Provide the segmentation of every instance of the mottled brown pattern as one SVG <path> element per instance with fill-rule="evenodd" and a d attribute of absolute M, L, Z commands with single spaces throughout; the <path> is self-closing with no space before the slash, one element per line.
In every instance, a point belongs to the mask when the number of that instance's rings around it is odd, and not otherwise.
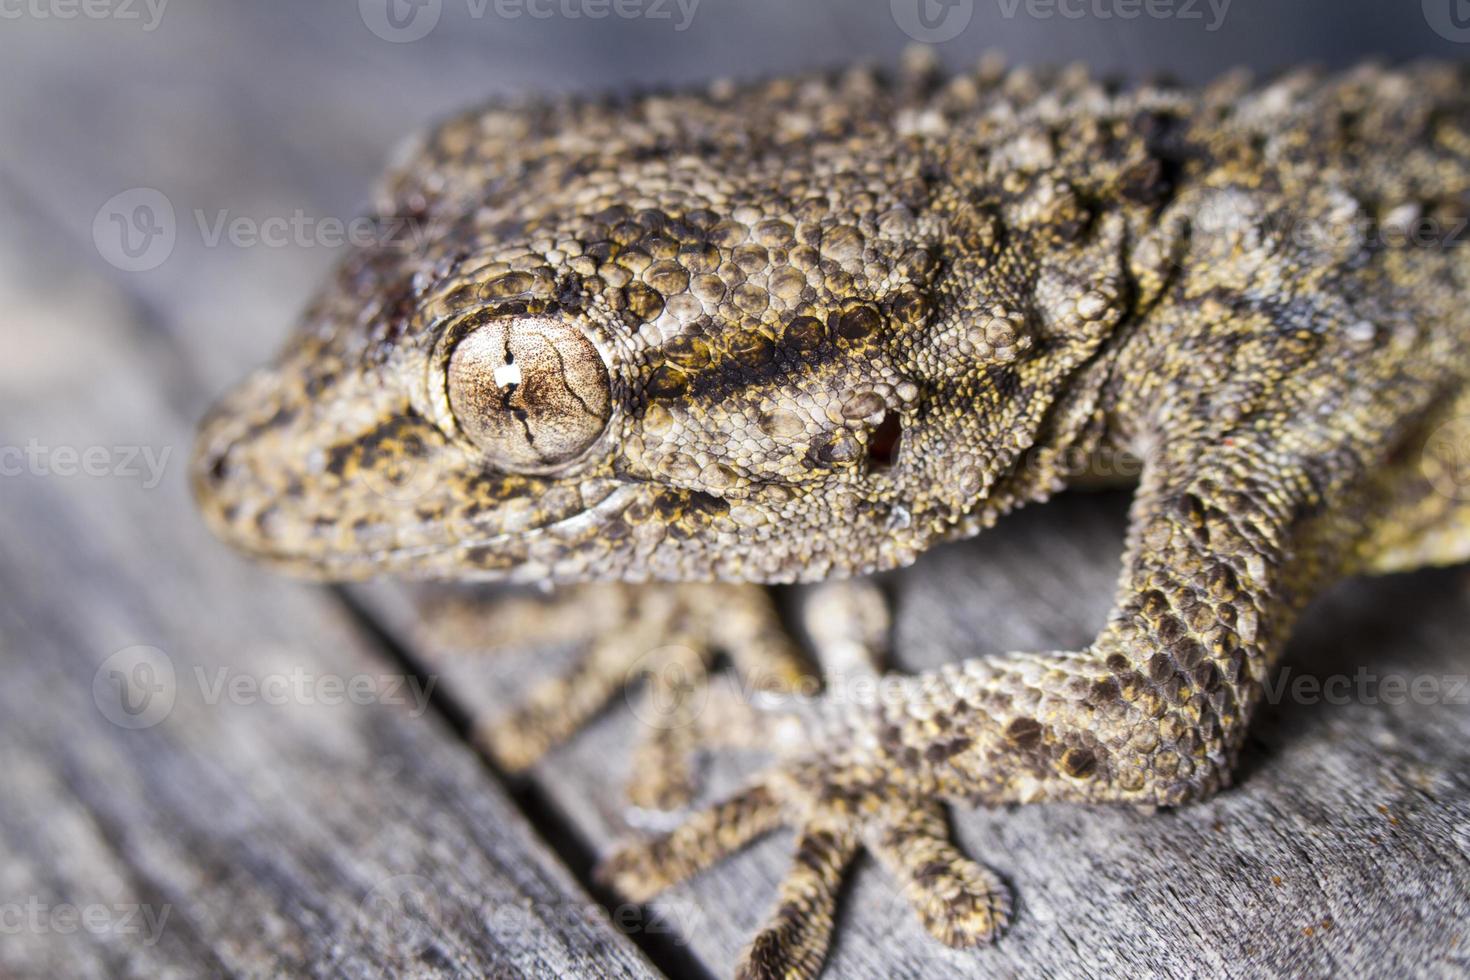
<path fill-rule="evenodd" d="M 1470 254 L 1445 241 L 1470 209 L 1470 74 L 1443 64 L 1285 77 L 1255 89 L 1233 76 L 1199 93 L 1150 87 L 1115 92 L 1075 72 L 978 71 L 946 78 L 918 61 L 893 80 L 862 70 L 619 100 L 564 100 L 489 107 L 446 122 L 412 148 L 382 184 L 378 213 L 413 218 L 420 235 L 350 256 L 278 361 L 228 396 L 202 427 L 195 473 L 201 508 L 226 540 L 298 572 L 341 579 L 383 574 L 546 582 L 728 582 L 648 589 L 637 627 L 614 629 L 579 671 L 536 694 L 524 714 L 485 735 L 503 761 L 524 766 L 617 691 L 658 627 L 679 637 L 660 664 L 704 669 L 711 649 L 729 650 L 746 675 L 794 682 L 797 662 L 747 583 L 808 581 L 894 568 L 936 542 L 972 534 L 1108 460 L 1143 462 L 1114 614 L 1085 651 L 978 658 L 897 682 L 889 697 L 863 695 L 839 672 L 823 700 L 715 699 L 640 757 L 675 776 L 641 791 L 661 805 L 687 796 L 675 758 L 700 739 L 766 746 L 779 758 L 740 795 L 612 858 L 604 874 L 630 897 L 647 897 L 783 823 L 798 828 L 797 858 L 772 919 L 747 952 L 747 974 L 809 976 L 821 966 L 843 868 L 865 847 L 893 874 L 934 936 L 955 946 L 990 941 L 1011 915 L 1004 887 L 948 843 L 939 799 L 1180 804 L 1221 788 L 1298 609 L 1341 574 L 1458 561 L 1470 555 L 1470 523 L 1451 458 L 1430 451 L 1470 406 Z"/>

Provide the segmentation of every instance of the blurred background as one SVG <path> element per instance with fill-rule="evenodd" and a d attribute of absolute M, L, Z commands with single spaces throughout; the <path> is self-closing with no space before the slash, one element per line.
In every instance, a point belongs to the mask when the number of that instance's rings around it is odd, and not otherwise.
<path fill-rule="evenodd" d="M 348 220 L 360 210 L 385 157 L 403 137 L 439 117 L 501 92 L 623 90 L 833 66 L 860 59 L 893 64 L 906 44 L 926 40 L 952 68 L 967 67 L 991 49 L 1020 64 L 1084 61 L 1102 73 L 1201 81 L 1242 64 L 1264 73 L 1306 63 L 1340 67 L 1362 58 L 1464 57 L 1470 37 L 1465 0 L 1269 2 L 1265 0 L 408 0 L 251 0 L 7 0 L 0 17 L 0 206 L 29 210 L 74 262 L 91 265 L 151 309 L 151 323 L 175 336 L 208 372 L 261 358 L 333 260 L 330 236 L 311 229 L 277 245 L 205 240 L 221 215 L 259 225 L 270 217 Z M 93 244 L 93 222 L 110 197 L 137 188 L 157 190 L 173 208 L 178 238 L 165 261 L 156 248 L 137 273 L 120 269 L 114 246 Z M 229 330 L 203 330 L 226 316 Z"/>
<path fill-rule="evenodd" d="M 1297 65 L 1470 55 L 1470 3 L 1460 0 L 335 0 L 0 0 L 0 976 L 403 975 L 723 975 L 762 916 L 785 864 L 785 844 L 755 850 L 658 904 L 652 924 L 598 890 L 589 867 L 630 824 L 620 794 L 632 722 L 617 711 L 523 783 L 498 780 L 467 745 L 470 726 L 511 702 L 521 669 L 471 657 L 448 660 L 419 631 L 434 607 L 398 588 L 331 590 L 284 581 L 225 551 L 194 518 L 185 475 L 193 424 L 210 400 L 274 350 L 343 249 L 341 240 L 395 144 L 439 117 L 496 94 L 674 85 L 874 61 L 890 65 L 917 40 L 957 70 L 996 50 L 1014 64 L 1085 61 L 1099 73 L 1201 81 L 1240 65 L 1266 74 Z M 935 947 L 882 876 L 862 875 L 847 890 L 832 968 L 836 976 L 1351 973 L 1369 966 L 1391 976 L 1465 969 L 1470 915 L 1470 711 L 1447 695 L 1434 706 L 1373 702 L 1270 709 L 1248 752 L 1244 789 L 1161 820 L 1056 807 L 956 816 L 961 843 L 1020 887 L 1018 924 L 996 950 L 962 954 Z M 913 669 L 976 653 L 1078 647 L 1105 616 L 1121 543 L 1126 494 L 1055 502 L 897 576 L 899 664 Z M 1290 661 L 1301 671 L 1345 664 L 1463 679 L 1470 604 L 1463 571 L 1449 570 L 1339 589 L 1305 624 Z M 332 701 L 318 681 L 369 678 L 366 702 Z"/>

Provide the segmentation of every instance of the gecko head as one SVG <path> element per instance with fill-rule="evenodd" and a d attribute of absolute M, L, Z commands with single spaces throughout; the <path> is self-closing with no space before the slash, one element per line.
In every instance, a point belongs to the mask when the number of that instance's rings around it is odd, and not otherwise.
<path fill-rule="evenodd" d="M 900 141 L 860 158 L 833 146 L 799 145 L 756 156 L 715 149 L 631 155 L 623 148 L 595 160 L 533 146 L 503 181 L 481 179 L 473 206 L 411 185 L 394 190 L 430 215 L 425 238 L 406 254 L 354 254 L 279 360 L 226 397 L 202 426 L 193 472 L 197 498 L 215 531 L 244 550 L 309 574 L 346 578 L 378 573 L 529 581 L 646 578 L 793 581 L 902 565 L 935 540 L 972 531 L 990 518 L 984 507 L 1033 443 L 1066 376 L 1094 350 L 1115 309 L 1087 292 L 1099 269 L 1075 254 L 1047 269 L 1025 255 L 1025 236 L 1001 233 L 926 183 L 924 153 Z"/>

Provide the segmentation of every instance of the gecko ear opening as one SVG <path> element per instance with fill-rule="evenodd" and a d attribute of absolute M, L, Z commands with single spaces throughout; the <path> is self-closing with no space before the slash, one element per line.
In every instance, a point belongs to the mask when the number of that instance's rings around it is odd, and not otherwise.
<path fill-rule="evenodd" d="M 588 335 L 561 317 L 546 315 L 489 316 L 460 335 L 448 358 L 445 381 L 450 409 L 459 428 L 497 468 L 514 472 L 544 472 L 570 464 L 586 452 L 604 431 L 611 415 L 611 392 L 607 367 Z"/>
<path fill-rule="evenodd" d="M 902 434 L 902 426 L 899 414 L 892 410 L 885 412 L 877 427 L 873 431 L 868 442 L 867 454 L 871 470 L 881 470 L 890 467 L 896 459 Z"/>

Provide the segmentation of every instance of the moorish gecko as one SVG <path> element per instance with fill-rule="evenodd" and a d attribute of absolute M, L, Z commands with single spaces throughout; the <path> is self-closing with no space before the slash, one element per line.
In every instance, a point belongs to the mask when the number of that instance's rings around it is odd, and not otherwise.
<path fill-rule="evenodd" d="M 604 874 L 623 894 L 641 901 L 782 824 L 797 828 L 796 856 L 772 917 L 744 954 L 748 975 L 810 975 L 821 967 L 843 868 L 865 847 L 894 875 L 932 935 L 957 947 L 991 940 L 1011 914 L 1004 886 L 949 842 L 941 800 L 1182 804 L 1220 789 L 1298 610 L 1335 578 L 1470 558 L 1470 495 L 1452 450 L 1470 434 L 1470 250 L 1451 248 L 1470 206 L 1470 72 L 1446 64 L 1287 75 L 1257 89 L 1235 75 L 1197 92 L 1158 85 L 1113 89 L 1077 72 L 978 70 L 949 77 L 917 61 L 891 79 L 866 69 L 639 97 L 504 102 L 448 121 L 413 146 L 386 177 L 374 206 L 384 225 L 411 230 L 353 250 L 279 358 L 226 397 L 202 426 L 194 470 L 197 498 L 213 529 L 241 549 L 296 572 L 340 580 L 383 574 L 542 583 L 614 580 L 620 614 L 576 671 L 535 691 L 524 711 L 485 733 L 506 766 L 522 768 L 602 706 L 650 649 L 701 660 L 720 649 L 756 688 L 786 691 L 802 671 L 760 585 L 859 575 L 906 564 L 934 543 L 973 535 L 1016 506 L 1046 498 L 1110 453 L 1141 465 L 1114 612 L 1086 650 L 982 657 L 902 680 L 883 700 L 746 698 L 661 730 L 637 757 L 634 799 L 667 806 L 689 795 L 683 753 L 699 744 L 761 744 L 776 761 L 736 795 L 612 856 Z"/>

